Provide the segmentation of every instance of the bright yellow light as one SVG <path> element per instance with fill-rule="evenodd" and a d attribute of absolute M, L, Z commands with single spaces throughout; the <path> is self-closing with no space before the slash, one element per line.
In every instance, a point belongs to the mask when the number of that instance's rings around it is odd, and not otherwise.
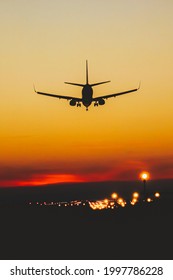
<path fill-rule="evenodd" d="M 89 206 L 94 210 L 99 210 L 106 209 L 108 206 L 108 200 L 106 199 L 103 201 L 89 202 Z"/>
<path fill-rule="evenodd" d="M 134 192 L 133 195 L 134 198 L 138 198 L 139 197 L 139 193 L 138 192 Z"/>
<path fill-rule="evenodd" d="M 160 193 L 156 192 L 155 195 L 155 197 L 158 197 L 156 198 L 160 197 Z"/>
<path fill-rule="evenodd" d="M 138 199 L 137 198 L 133 196 L 132 201 L 130 202 L 133 206 L 134 205 L 138 202 Z"/>
<path fill-rule="evenodd" d="M 147 174 L 143 174 L 142 177 L 143 179 L 147 179 Z"/>
<path fill-rule="evenodd" d="M 149 173 L 147 172 L 143 172 L 140 174 L 140 178 L 143 180 L 148 180 L 149 178 Z"/>
<path fill-rule="evenodd" d="M 152 201 L 151 198 L 147 198 L 147 202 L 151 202 Z"/>
<path fill-rule="evenodd" d="M 125 207 L 125 203 L 123 202 L 119 205 L 121 205 L 121 207 Z"/>
<path fill-rule="evenodd" d="M 123 199 L 121 198 L 120 199 L 119 197 L 118 202 L 120 205 L 123 201 Z"/>
<path fill-rule="evenodd" d="M 117 193 L 112 193 L 111 197 L 113 198 L 111 199 L 115 199 L 119 196 L 118 195 Z"/>

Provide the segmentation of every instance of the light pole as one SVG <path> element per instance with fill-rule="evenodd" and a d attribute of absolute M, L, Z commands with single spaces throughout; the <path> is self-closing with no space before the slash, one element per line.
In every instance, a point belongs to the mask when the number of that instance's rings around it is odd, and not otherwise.
<path fill-rule="evenodd" d="M 142 172 L 141 174 L 141 178 L 143 181 L 143 198 L 145 202 L 146 200 L 146 182 L 149 177 L 149 173 L 147 172 Z"/>

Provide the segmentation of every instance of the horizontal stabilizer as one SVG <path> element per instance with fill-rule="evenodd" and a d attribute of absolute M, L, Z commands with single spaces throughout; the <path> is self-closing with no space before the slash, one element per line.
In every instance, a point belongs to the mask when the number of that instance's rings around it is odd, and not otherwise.
<path fill-rule="evenodd" d="M 83 84 L 73 83 L 69 82 L 65 82 L 63 83 L 68 84 L 82 87 L 85 85 Z"/>
<path fill-rule="evenodd" d="M 91 84 L 91 86 L 95 86 L 99 85 L 110 82 L 111 81 L 106 81 L 102 82 Z"/>

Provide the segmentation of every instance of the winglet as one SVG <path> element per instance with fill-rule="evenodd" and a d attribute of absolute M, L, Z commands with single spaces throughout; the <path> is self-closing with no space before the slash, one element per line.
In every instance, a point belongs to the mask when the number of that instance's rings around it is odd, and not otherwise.
<path fill-rule="evenodd" d="M 140 89 L 141 84 L 141 80 L 139 83 L 139 85 L 137 89 Z"/>
<path fill-rule="evenodd" d="M 33 84 L 34 91 L 37 93 L 36 88 L 35 90 L 35 85 Z"/>

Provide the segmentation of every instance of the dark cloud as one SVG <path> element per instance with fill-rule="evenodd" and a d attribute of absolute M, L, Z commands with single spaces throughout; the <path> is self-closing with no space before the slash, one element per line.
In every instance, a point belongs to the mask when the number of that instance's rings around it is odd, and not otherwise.
<path fill-rule="evenodd" d="M 4 166 L 0 168 L 0 181 L 4 181 L 6 180 L 11 181 L 15 180 L 20 181 L 31 180 L 34 178 L 40 178 L 46 175 L 57 174 L 72 174 L 80 176 L 81 175 L 99 174 L 100 173 L 105 172 L 110 168 L 104 163 L 100 164 L 92 163 L 88 165 L 86 164 L 78 164 L 80 165 L 74 164 L 57 164 L 55 167 L 55 164 L 51 165 L 47 164 L 47 167 L 46 166 L 45 162 L 43 165 L 35 166 L 37 167 L 31 166 L 19 166 L 15 167 L 13 166 Z"/>
<path fill-rule="evenodd" d="M 173 158 L 171 157 L 161 157 L 156 159 L 154 158 L 147 160 L 148 165 L 154 178 L 173 178 Z"/>

